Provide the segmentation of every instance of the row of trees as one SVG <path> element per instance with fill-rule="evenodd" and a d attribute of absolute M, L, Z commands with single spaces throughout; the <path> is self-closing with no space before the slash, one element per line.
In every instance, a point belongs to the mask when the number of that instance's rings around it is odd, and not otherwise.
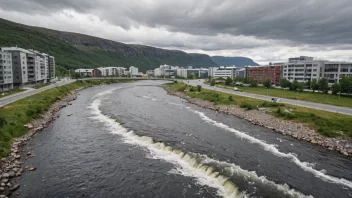
<path fill-rule="evenodd" d="M 328 93 L 329 90 L 331 90 L 333 94 L 344 93 L 351 94 L 352 92 L 352 77 L 343 77 L 340 81 L 339 83 L 334 83 L 331 87 L 330 89 L 328 85 L 328 81 L 326 78 L 322 78 L 318 80 L 314 79 L 313 80 L 306 83 L 300 83 L 296 81 L 296 80 L 291 83 L 291 82 L 285 79 L 281 79 L 280 82 L 280 86 L 284 88 L 290 88 L 290 90 L 303 90 L 304 88 L 308 88 L 312 90 L 314 92 L 318 90 L 323 92 L 324 93 Z M 265 87 L 265 82 L 264 85 Z"/>

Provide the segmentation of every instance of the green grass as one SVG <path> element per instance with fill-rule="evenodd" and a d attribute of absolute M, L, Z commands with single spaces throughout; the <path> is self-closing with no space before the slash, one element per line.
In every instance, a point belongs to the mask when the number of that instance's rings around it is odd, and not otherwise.
<path fill-rule="evenodd" d="M 314 129 L 322 135 L 330 137 L 334 137 L 343 136 L 352 137 L 352 116 L 340 114 L 307 108 L 290 105 L 286 104 L 279 103 L 275 103 L 258 99 L 250 98 L 242 96 L 234 95 L 206 89 L 203 88 L 201 92 L 184 92 L 189 96 L 193 98 L 198 98 L 212 102 L 216 105 L 236 105 L 247 110 L 257 109 L 257 107 L 265 108 L 271 112 L 271 114 L 279 118 L 284 119 L 291 120 L 295 122 L 306 123 L 309 127 Z M 178 91 L 177 87 L 183 87 L 186 85 L 182 83 L 170 83 L 165 85 L 171 87 L 174 91 Z M 189 90 L 193 87 L 189 86 L 185 90 Z M 192 90 L 196 90 L 195 86 Z"/>
<path fill-rule="evenodd" d="M 46 83 L 42 84 L 39 84 L 34 86 L 34 87 L 32 88 L 39 89 L 43 87 L 45 87 L 51 84 L 52 83 Z"/>
<path fill-rule="evenodd" d="M 80 88 L 84 88 L 102 84 L 109 84 L 119 82 L 130 82 L 130 80 L 79 80 L 72 83 L 59 87 L 53 88 L 17 101 L 15 102 L 0 108 L 0 157 L 6 157 L 10 152 L 10 148 L 12 141 L 13 137 L 18 137 L 24 135 L 28 130 L 24 125 L 28 124 L 31 120 L 36 118 L 40 118 L 42 113 L 46 111 L 50 108 L 52 104 L 61 99 L 71 91 Z"/>
<path fill-rule="evenodd" d="M 295 99 L 305 101 L 319 103 L 328 104 L 337 106 L 350 107 L 352 108 L 352 97 L 347 96 L 343 96 L 339 97 L 338 95 L 324 94 L 316 92 L 317 93 L 307 92 L 299 92 L 295 91 L 272 88 L 268 89 L 264 87 L 248 87 L 240 86 L 242 87 L 237 86 L 240 90 L 244 92 L 258 94 L 263 95 L 267 95 L 275 97 L 291 99 Z M 233 86 L 227 86 L 225 87 L 232 88 L 233 88 Z M 220 85 L 220 87 L 224 87 L 226 86 L 224 85 Z"/>
<path fill-rule="evenodd" d="M 0 93 L 0 98 L 5 97 L 18 93 L 25 91 L 25 89 L 21 89 L 17 88 L 16 89 L 12 89 L 12 90 L 7 92 L 3 92 L 4 94 L 3 96 L 1 91 Z"/>

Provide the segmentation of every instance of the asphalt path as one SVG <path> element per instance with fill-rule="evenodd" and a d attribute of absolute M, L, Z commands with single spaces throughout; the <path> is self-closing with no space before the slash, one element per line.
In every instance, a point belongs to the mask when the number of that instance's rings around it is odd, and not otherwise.
<path fill-rule="evenodd" d="M 298 100 L 294 100 L 290 99 L 280 98 L 280 102 L 283 103 L 304 107 L 321 110 L 332 112 L 339 113 L 347 115 L 352 115 L 352 108 L 347 107 L 343 107 L 325 104 L 309 102 Z M 271 101 L 273 97 L 272 96 L 268 96 L 250 93 L 236 91 L 229 89 L 212 86 L 205 84 L 201 81 L 197 80 L 183 80 L 184 83 L 194 86 L 201 85 L 203 89 L 204 88 L 207 89 L 214 90 L 226 93 L 242 96 L 259 99 L 264 100 Z"/>
<path fill-rule="evenodd" d="M 55 87 L 62 86 L 73 82 L 76 80 L 62 80 L 47 86 L 43 87 L 39 89 L 31 89 L 18 93 L 1 98 L 0 99 L 0 107 L 4 106 L 8 104 L 12 103 L 16 101 L 24 98 L 41 92 Z"/>

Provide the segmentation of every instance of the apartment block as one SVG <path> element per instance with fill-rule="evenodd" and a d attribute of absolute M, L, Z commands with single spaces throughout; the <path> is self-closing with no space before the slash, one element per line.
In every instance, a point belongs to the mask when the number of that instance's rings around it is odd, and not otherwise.
<path fill-rule="evenodd" d="M 25 49 L 14 47 L 1 47 L 2 51 L 8 52 L 11 53 L 12 57 L 12 61 L 13 79 L 13 84 L 16 88 L 23 85 L 28 84 L 29 80 L 28 69 L 27 63 L 34 64 L 34 60 L 30 59 L 31 60 L 27 60 L 27 54 L 31 54 L 33 53 Z M 32 68 L 31 73 L 32 71 L 34 76 L 34 68 Z"/>
<path fill-rule="evenodd" d="M 7 91 L 13 88 L 13 78 L 12 61 L 12 54 L 7 52 L 1 51 L 0 52 L 0 91 Z"/>
<path fill-rule="evenodd" d="M 55 57 L 51 56 L 49 56 L 49 78 L 50 80 L 54 79 L 56 74 L 55 73 L 55 68 L 56 66 L 55 61 Z"/>
<path fill-rule="evenodd" d="M 235 78 L 236 76 L 236 70 L 239 69 L 234 66 L 229 67 L 221 66 L 219 67 L 210 67 L 208 72 L 210 77 L 217 78 L 221 78 L 219 77 L 225 78 L 229 77 L 231 78 Z"/>
<path fill-rule="evenodd" d="M 280 74 L 281 66 L 273 66 L 269 65 L 271 66 L 248 66 L 247 69 L 247 75 L 249 78 L 254 80 L 258 82 L 259 83 L 263 83 L 268 79 L 270 79 L 272 84 L 279 84 L 280 78 Z"/>
<path fill-rule="evenodd" d="M 133 76 L 137 76 L 138 74 L 138 68 L 133 66 L 130 66 L 129 71 L 130 75 Z"/>

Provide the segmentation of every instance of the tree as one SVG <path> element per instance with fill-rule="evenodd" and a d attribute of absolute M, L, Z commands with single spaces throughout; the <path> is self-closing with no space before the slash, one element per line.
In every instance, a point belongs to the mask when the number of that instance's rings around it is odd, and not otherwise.
<path fill-rule="evenodd" d="M 75 80 L 76 79 L 82 78 L 81 77 L 80 73 L 76 73 L 76 71 L 73 76 L 74 76 Z"/>
<path fill-rule="evenodd" d="M 297 86 L 297 90 L 302 91 L 303 91 L 304 88 L 306 84 L 304 83 L 298 83 Z"/>
<path fill-rule="evenodd" d="M 332 85 L 331 89 L 333 94 L 337 95 L 337 94 L 341 92 L 341 87 L 340 83 L 336 83 Z"/>
<path fill-rule="evenodd" d="M 225 81 L 225 85 L 232 85 L 230 84 L 234 81 L 229 77 L 227 77 Z"/>
<path fill-rule="evenodd" d="M 272 80 L 269 79 L 265 80 L 265 81 L 263 85 L 265 86 L 263 87 L 270 88 L 271 86 L 271 81 Z"/>
<path fill-rule="evenodd" d="M 291 82 L 289 80 L 285 79 L 280 79 L 280 86 L 283 88 L 290 88 L 291 86 Z"/>
<path fill-rule="evenodd" d="M 250 84 L 252 87 L 256 87 L 257 85 L 257 81 L 256 80 L 252 80 L 251 79 Z"/>
<path fill-rule="evenodd" d="M 211 82 L 212 81 L 212 77 L 210 76 L 208 76 L 208 82 Z"/>
<path fill-rule="evenodd" d="M 341 88 L 341 92 L 351 94 L 352 92 L 352 77 L 343 77 L 340 81 Z"/>
<path fill-rule="evenodd" d="M 212 79 L 210 84 L 211 86 L 215 86 L 215 79 Z"/>
<path fill-rule="evenodd" d="M 311 88 L 313 91 L 314 94 L 315 90 L 318 90 L 319 88 L 319 84 L 318 84 L 316 79 L 313 79 L 311 82 Z"/>
<path fill-rule="evenodd" d="M 329 90 L 328 81 L 326 78 L 321 78 L 318 82 L 319 86 L 319 90 L 323 92 L 324 93 L 328 93 Z"/>
<path fill-rule="evenodd" d="M 295 80 L 291 83 L 290 90 L 296 91 L 298 86 L 298 82 L 299 81 Z"/>

